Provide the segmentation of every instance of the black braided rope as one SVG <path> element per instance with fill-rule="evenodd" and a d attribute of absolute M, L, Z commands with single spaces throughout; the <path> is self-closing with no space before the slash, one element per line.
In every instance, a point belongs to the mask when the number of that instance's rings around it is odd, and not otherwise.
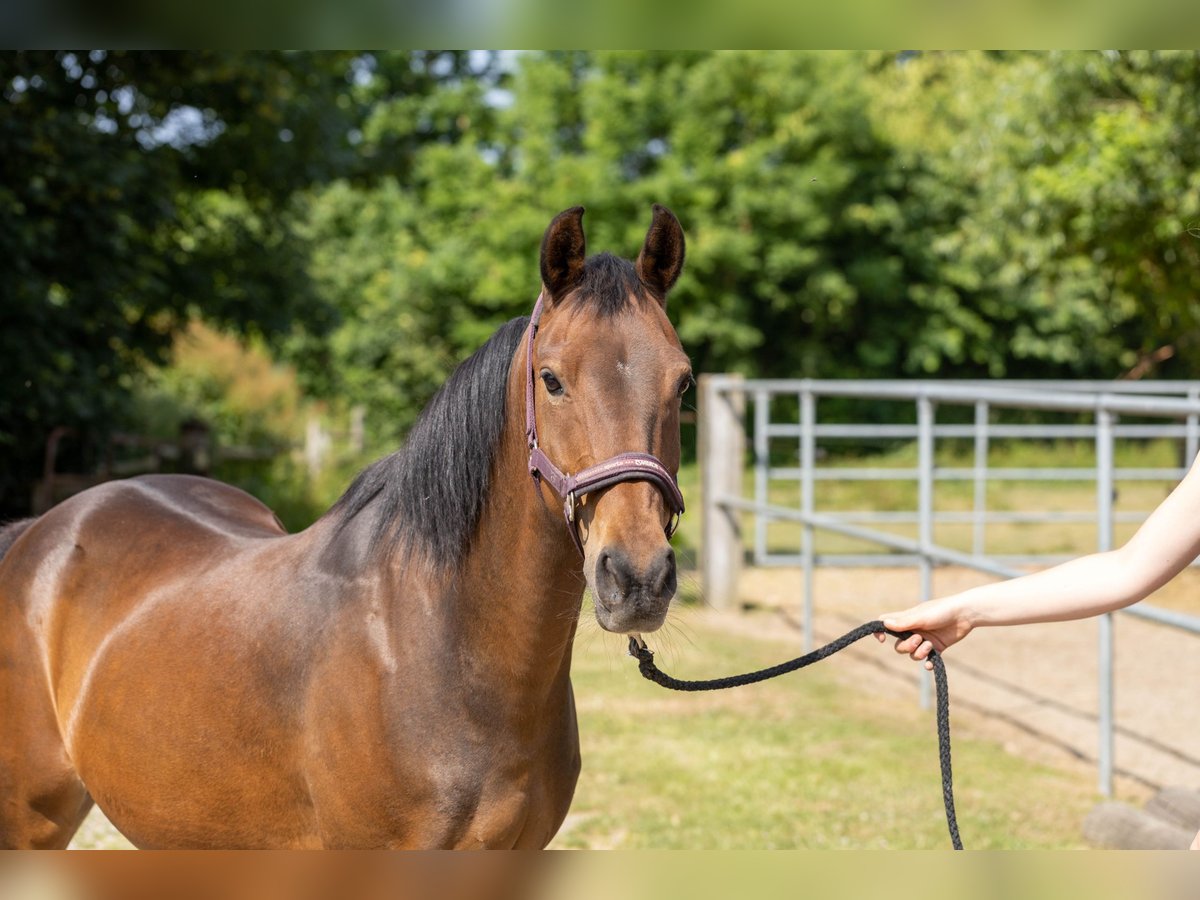
<path fill-rule="evenodd" d="M 901 640 L 912 636 L 913 632 L 898 632 L 885 628 L 881 621 L 876 620 L 860 626 L 826 645 L 800 657 L 774 666 L 745 674 L 705 680 L 680 680 L 664 673 L 654 664 L 654 652 L 631 637 L 629 643 L 629 653 L 638 660 L 639 671 L 645 678 L 666 688 L 678 691 L 705 691 L 726 689 L 761 682 L 801 669 L 826 658 L 867 636 L 883 632 Z M 948 684 L 944 662 L 935 649 L 928 657 L 933 666 L 936 691 L 936 715 L 943 799 L 948 829 L 954 850 L 963 849 L 956 818 L 952 782 Z"/>

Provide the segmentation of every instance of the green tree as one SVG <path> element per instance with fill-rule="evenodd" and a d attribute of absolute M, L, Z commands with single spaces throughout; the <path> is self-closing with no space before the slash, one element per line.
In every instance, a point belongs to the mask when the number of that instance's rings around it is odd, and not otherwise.
<path fill-rule="evenodd" d="M 0 279 L 0 455 L 0 516 L 23 512 L 50 428 L 64 424 L 93 437 L 122 423 L 134 372 L 164 358 L 173 336 L 200 317 L 235 333 L 263 335 L 276 341 L 300 324 L 319 337 L 333 327 L 340 310 L 314 289 L 308 266 L 310 250 L 301 226 L 301 194 L 337 177 L 363 184 L 410 169 L 417 147 L 453 136 L 468 124 L 439 111 L 436 86 L 446 84 L 460 91 L 483 90 L 494 55 L 439 51 L 405 51 L 372 56 L 337 53 L 92 52 L 12 52 L 0 56 L 0 246 L 7 263 Z M 387 139 L 374 138 L 385 121 Z"/>
<path fill-rule="evenodd" d="M 1200 77 L 1200 58 L 1194 53 L 1111 53 L 989 54 L 928 54 L 884 70 L 879 115 L 908 168 L 920 173 L 916 193 L 922 206 L 937 213 L 916 235 L 930 250 L 937 285 L 929 340 L 916 348 L 923 366 L 934 373 L 976 368 L 991 376 L 1026 377 L 1061 376 L 1115 377 L 1124 373 L 1149 374 L 1155 361 L 1174 357 L 1160 372 L 1188 378 L 1200 373 L 1200 354 L 1196 354 L 1200 280 L 1200 243 L 1188 232 L 1200 219 L 1196 92 Z"/>
<path fill-rule="evenodd" d="M 321 307 L 303 275 L 303 247 L 285 210 L 292 189 L 329 175 L 348 146 L 336 99 L 346 84 L 347 57 L 275 54 L 251 56 L 203 53 L 29 52 L 0 55 L 0 250 L 7 262 L 0 280 L 0 354 L 4 359 L 0 389 L 0 511 L 9 516 L 24 510 L 31 476 L 39 470 L 47 431 L 58 424 L 93 433 L 112 427 L 122 410 L 130 374 L 147 360 L 161 359 L 174 333 L 197 314 L 235 329 L 277 332 Z"/>
<path fill-rule="evenodd" d="M 905 364 L 906 334 L 922 324 L 905 314 L 926 273 L 925 249 L 910 242 L 904 227 L 910 184 L 870 116 L 871 96 L 862 83 L 868 56 L 779 53 L 569 53 L 523 54 L 505 85 L 508 103 L 446 84 L 435 104 L 455 110 L 454 121 L 474 124 L 416 151 L 409 181 L 362 186 L 345 183 L 314 195 L 310 215 L 318 281 L 343 311 L 342 327 L 325 349 L 333 354 L 320 388 L 380 409 L 395 440 L 454 360 L 476 346 L 503 320 L 529 310 L 538 286 L 536 248 L 550 215 L 576 202 L 587 205 L 589 246 L 631 255 L 645 234 L 651 202 L 665 202 L 680 215 L 689 236 L 689 265 L 672 298 L 672 312 L 698 368 L 777 374 L 873 374 Z M 389 142 L 383 121 L 373 140 Z"/>
<path fill-rule="evenodd" d="M 671 205 L 686 226 L 689 263 L 671 301 L 673 317 L 698 369 L 832 377 L 1193 375 L 1200 371 L 1200 190 L 1199 54 L 1191 53 L 544 52 L 512 55 L 435 50 L 363 54 L 9 54 L 0 58 L 0 249 L 11 262 L 3 276 L 0 450 L 7 456 L 0 505 L 15 509 L 51 424 L 98 427 L 115 420 L 131 370 L 158 357 L 184 323 L 200 317 L 236 333 L 262 335 L 297 366 L 305 390 L 334 404 L 365 403 L 375 443 L 394 444 L 451 366 L 509 317 L 529 311 L 538 284 L 536 248 L 550 215 L 583 202 L 591 250 L 636 253 L 652 201 Z"/>

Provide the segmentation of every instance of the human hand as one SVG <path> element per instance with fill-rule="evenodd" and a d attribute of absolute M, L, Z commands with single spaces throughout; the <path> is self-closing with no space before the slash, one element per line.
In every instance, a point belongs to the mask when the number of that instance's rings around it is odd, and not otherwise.
<path fill-rule="evenodd" d="M 932 662 L 927 658 L 934 648 L 940 653 L 969 634 L 974 625 L 963 603 L 955 596 L 919 604 L 907 610 L 884 614 L 878 617 L 889 630 L 900 632 L 913 631 L 910 637 L 896 640 L 895 649 L 897 653 L 907 653 L 915 661 L 924 661 L 925 669 L 933 669 Z M 888 635 L 881 633 L 875 635 L 880 642 L 886 642 Z"/>

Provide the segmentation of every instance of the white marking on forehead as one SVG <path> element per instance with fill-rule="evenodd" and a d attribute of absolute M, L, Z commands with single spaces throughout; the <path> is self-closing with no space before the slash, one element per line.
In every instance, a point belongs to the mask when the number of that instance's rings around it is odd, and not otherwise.
<path fill-rule="evenodd" d="M 616 368 L 618 373 L 627 377 L 632 376 L 632 366 L 628 363 L 619 359 L 616 363 Z"/>

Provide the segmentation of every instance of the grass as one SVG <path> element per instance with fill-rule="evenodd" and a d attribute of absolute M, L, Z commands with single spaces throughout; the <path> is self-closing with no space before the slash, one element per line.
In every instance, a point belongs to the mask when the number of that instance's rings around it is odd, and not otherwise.
<path fill-rule="evenodd" d="M 948 848 L 941 801 L 934 722 L 910 697 L 875 696 L 838 680 L 837 659 L 782 679 L 728 692 L 677 695 L 642 680 L 619 638 L 600 632 L 586 608 L 573 666 L 584 766 L 570 817 L 552 846 L 567 848 L 755 849 L 784 848 Z M 1080 823 L 1097 798 L 1092 774 L 1058 770 L 1007 754 L 997 743 L 970 738 L 959 726 L 953 744 L 960 830 L 968 849 L 1080 847 Z M 758 668 L 793 656 L 796 642 L 731 635 L 686 603 L 671 616 L 675 629 L 653 637 L 663 669 L 681 677 L 708 677 Z M 1092 526 L 989 526 L 989 551 L 1086 553 L 1095 545 Z M 992 509 L 1093 509 L 1092 483 L 1001 484 L 992 488 L 987 501 Z M 915 485 L 890 482 L 822 484 L 817 509 L 914 509 Z M 1086 447 L 1060 444 L 1054 447 L 996 446 L 988 463 L 994 466 L 1090 466 Z M 693 566 L 700 533 L 699 472 L 694 464 L 682 468 L 679 480 L 689 506 L 676 540 L 685 569 Z M 1118 465 L 1175 466 L 1172 446 L 1165 444 L 1118 447 Z M 1119 509 L 1151 509 L 1167 493 L 1168 483 L 1120 484 Z M 908 445 L 866 460 L 847 457 L 823 460 L 822 466 L 913 466 L 916 450 Z M 937 509 L 970 509 L 971 485 L 940 482 L 935 493 Z M 965 549 L 970 526 L 945 526 L 934 536 L 938 542 Z M 798 506 L 798 484 L 773 483 L 771 501 Z M 771 543 L 779 548 L 799 546 L 799 529 L 775 526 Z M 120 838 L 102 830 L 81 836 L 83 846 L 107 846 Z M 851 543 L 824 534 L 817 548 L 824 553 L 850 549 Z M 938 465 L 968 465 L 961 451 L 943 447 Z M 747 471 L 743 495 L 753 497 L 753 473 Z M 1129 535 L 1133 525 L 1117 528 L 1118 541 Z M 899 526 L 896 533 L 915 535 L 915 527 Z"/>
<path fill-rule="evenodd" d="M 643 680 L 616 637 L 585 628 L 577 644 L 573 673 L 581 732 L 583 768 L 570 819 L 553 846 L 568 848 L 750 849 L 943 848 L 950 846 L 941 803 L 936 736 L 932 714 L 898 698 L 872 696 L 837 682 L 832 671 L 820 667 L 760 685 L 707 694 L 675 694 Z M 1059 771 L 1006 754 L 999 745 L 957 734 L 953 740 L 958 816 L 964 843 L 971 849 L 1079 847 L 1081 822 L 1095 799 L 1090 776 Z M 689 640 L 675 652 L 660 646 L 659 661 L 665 670 L 682 677 L 702 677 L 751 670 L 795 655 L 794 644 L 729 635 L 695 612 L 683 611 L 676 618 Z"/>
<path fill-rule="evenodd" d="M 911 697 L 874 696 L 836 680 L 837 660 L 770 682 L 723 692 L 687 695 L 667 691 L 641 679 L 620 638 L 600 631 L 587 607 L 572 666 L 584 767 L 568 820 L 552 846 L 560 848 L 695 849 L 943 849 L 949 846 L 941 799 L 933 713 L 921 711 Z M 1008 754 L 995 742 L 973 739 L 957 727 L 953 741 L 958 820 L 967 849 L 1081 847 L 1080 823 L 1096 800 L 1091 773 L 1061 771 Z M 756 669 L 795 655 L 795 643 L 730 634 L 694 609 L 673 612 L 671 629 L 651 637 L 662 668 L 681 677 L 704 677 Z M 75 839 L 76 848 L 118 848 L 130 845 L 96 814 Z"/>

